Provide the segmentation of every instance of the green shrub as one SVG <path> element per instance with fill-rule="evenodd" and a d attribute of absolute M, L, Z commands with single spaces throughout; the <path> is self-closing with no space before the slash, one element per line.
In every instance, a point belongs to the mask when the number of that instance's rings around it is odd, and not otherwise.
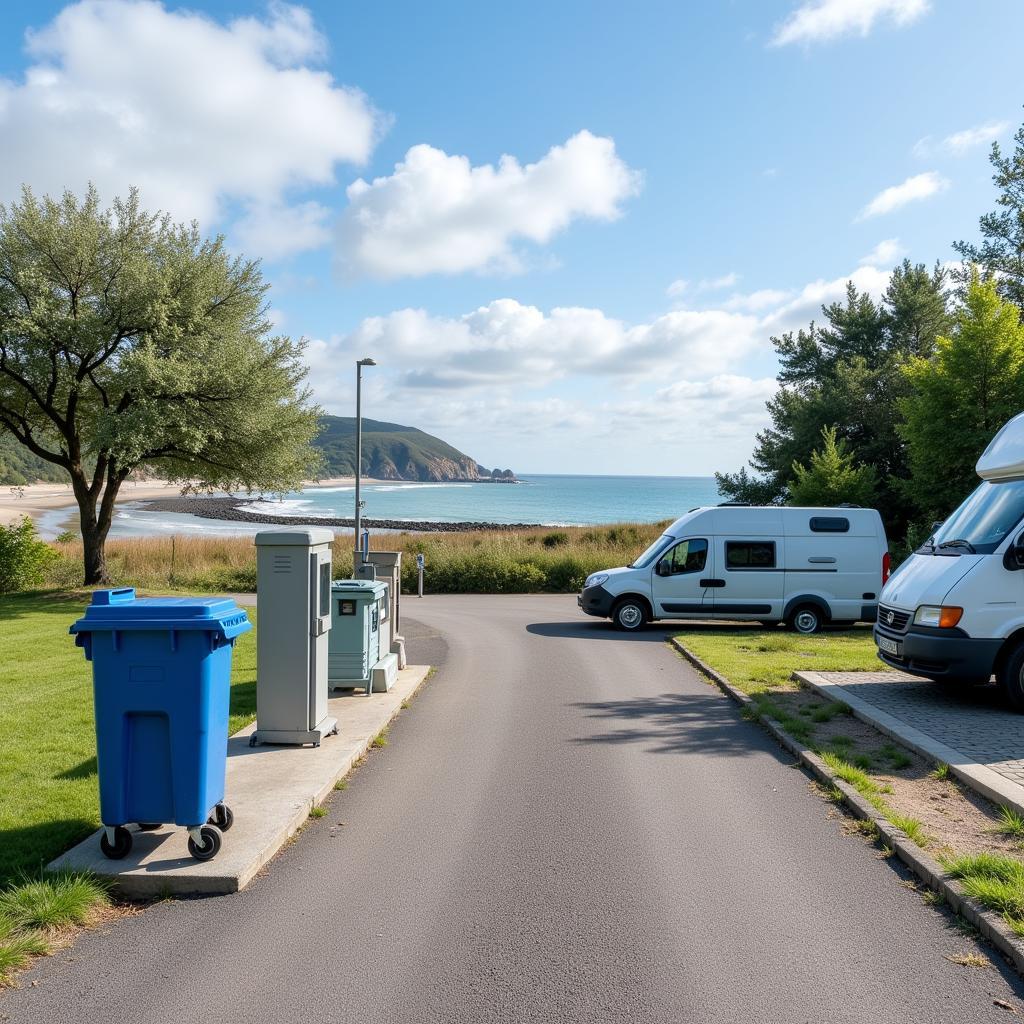
<path fill-rule="evenodd" d="M 542 543 L 545 548 L 552 548 L 569 545 L 569 535 L 564 531 L 554 531 L 543 536 Z"/>
<path fill-rule="evenodd" d="M 44 542 L 39 540 L 32 520 L 26 516 L 19 522 L 0 528 L 0 593 L 11 593 L 39 586 L 44 581 L 46 570 L 56 556 L 52 548 Z"/>

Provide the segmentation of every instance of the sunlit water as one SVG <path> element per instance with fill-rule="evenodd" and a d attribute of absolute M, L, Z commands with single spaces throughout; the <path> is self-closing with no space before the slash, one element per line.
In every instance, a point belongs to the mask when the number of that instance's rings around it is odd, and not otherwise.
<path fill-rule="evenodd" d="M 404 521 L 514 523 L 539 523 L 547 525 L 585 525 L 619 522 L 651 522 L 675 518 L 694 506 L 714 504 L 721 500 L 713 477 L 641 477 L 532 475 L 515 484 L 467 483 L 392 483 L 363 485 L 364 518 Z M 111 537 L 181 534 L 252 535 L 266 526 L 204 519 L 185 514 L 143 511 L 139 502 L 118 507 Z M 278 498 L 254 500 L 245 506 L 255 512 L 312 521 L 319 517 L 352 517 L 354 509 L 354 486 L 313 487 Z M 53 536 L 67 525 L 74 530 L 70 509 L 48 512 L 39 523 L 44 535 Z"/>

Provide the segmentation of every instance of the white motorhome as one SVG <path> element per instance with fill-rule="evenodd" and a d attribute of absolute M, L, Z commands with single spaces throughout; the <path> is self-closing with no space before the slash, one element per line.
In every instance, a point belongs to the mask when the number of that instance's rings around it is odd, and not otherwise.
<path fill-rule="evenodd" d="M 880 658 L 891 666 L 921 677 L 976 683 L 988 682 L 993 673 L 1013 707 L 1024 712 L 1024 573 L 1024 531 L 1024 413 L 1011 419 L 993 438 L 976 465 L 982 483 L 893 574 L 882 593 L 874 635 Z"/>
<path fill-rule="evenodd" d="M 610 618 L 619 628 L 631 631 L 657 619 L 721 619 L 784 623 L 802 633 L 814 633 L 824 624 L 875 620 L 878 598 L 888 573 L 889 558 L 883 524 L 877 510 L 860 508 L 802 508 L 727 504 L 693 509 L 679 519 L 629 566 L 592 573 L 577 601 L 586 614 Z"/>

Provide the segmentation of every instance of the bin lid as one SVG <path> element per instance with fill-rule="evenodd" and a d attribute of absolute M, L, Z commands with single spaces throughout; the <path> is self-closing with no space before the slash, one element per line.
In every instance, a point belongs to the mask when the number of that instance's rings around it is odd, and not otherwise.
<path fill-rule="evenodd" d="M 387 592 L 388 584 L 384 581 L 376 580 L 347 579 L 332 581 L 332 592 L 341 592 L 350 597 L 362 597 L 369 599 L 377 597 Z"/>
<path fill-rule="evenodd" d="M 245 611 L 230 598 L 220 597 L 163 597 L 137 598 L 134 588 L 119 588 L 110 590 L 96 590 L 83 616 L 70 627 L 71 633 L 123 630 L 202 630 L 215 631 L 229 639 L 249 631 L 252 627 Z"/>
<path fill-rule="evenodd" d="M 255 535 L 254 542 L 257 546 L 314 546 L 322 544 L 334 544 L 334 532 L 330 529 L 323 527 L 312 527 L 307 529 L 291 530 L 261 531 Z"/>

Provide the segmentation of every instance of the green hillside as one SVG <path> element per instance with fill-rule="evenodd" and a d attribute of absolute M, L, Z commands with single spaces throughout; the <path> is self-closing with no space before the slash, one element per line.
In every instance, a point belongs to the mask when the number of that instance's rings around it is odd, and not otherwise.
<path fill-rule="evenodd" d="M 433 481 L 454 479 L 474 479 L 480 476 L 492 476 L 491 472 L 478 465 L 476 461 L 435 436 L 413 427 L 363 418 L 362 472 L 369 477 L 385 479 Z M 324 416 L 322 429 L 315 443 L 324 452 L 327 464 L 326 474 L 330 476 L 352 476 L 355 466 L 355 417 Z"/>
<path fill-rule="evenodd" d="M 477 464 L 475 460 L 440 439 L 414 427 L 364 418 L 362 471 L 367 477 L 383 479 L 431 481 L 485 477 L 511 479 L 511 471 L 491 471 Z M 8 434 L 0 433 L 0 486 L 45 481 L 67 482 L 67 476 L 59 468 L 32 455 Z M 353 417 L 324 416 L 322 429 L 315 443 L 325 454 L 325 477 L 354 475 L 355 421 Z"/>
<path fill-rule="evenodd" d="M 69 477 L 61 468 L 39 458 L 30 452 L 9 434 L 0 431 L 0 485 L 21 485 L 38 481 L 68 483 Z"/>

